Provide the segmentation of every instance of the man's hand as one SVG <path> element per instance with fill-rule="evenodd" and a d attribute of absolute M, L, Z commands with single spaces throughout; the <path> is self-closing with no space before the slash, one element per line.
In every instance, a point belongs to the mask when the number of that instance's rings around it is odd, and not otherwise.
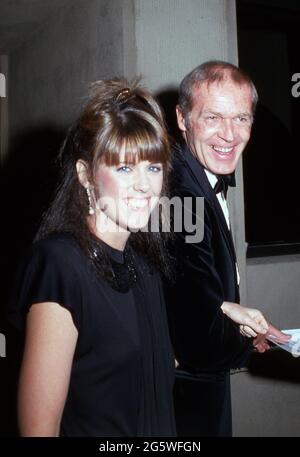
<path fill-rule="evenodd" d="M 271 342 L 275 340 L 279 343 L 286 343 L 292 337 L 283 333 L 271 324 L 267 322 L 263 315 L 259 310 L 242 306 L 238 304 L 229 302 L 224 302 L 221 307 L 222 311 L 231 319 L 238 324 L 240 324 L 240 331 L 245 337 L 254 337 L 253 344 L 255 350 L 262 353 L 271 348 L 267 340 L 268 336 L 272 336 Z"/>
<path fill-rule="evenodd" d="M 242 306 L 238 304 L 230 302 L 223 302 L 221 308 L 224 314 L 226 314 L 229 318 L 235 322 L 240 325 L 240 330 L 243 335 L 249 337 L 255 337 L 259 334 L 265 335 L 268 330 L 269 325 L 263 315 L 259 310 Z"/>
<path fill-rule="evenodd" d="M 267 340 L 268 336 L 272 336 L 271 342 L 276 340 L 277 343 L 284 343 L 288 342 L 291 337 L 291 335 L 289 335 L 285 334 L 275 327 L 273 325 L 269 324 L 268 330 L 265 334 L 261 334 L 256 337 L 253 342 L 253 345 L 255 349 L 259 352 L 264 352 L 270 348 L 269 342 Z"/>

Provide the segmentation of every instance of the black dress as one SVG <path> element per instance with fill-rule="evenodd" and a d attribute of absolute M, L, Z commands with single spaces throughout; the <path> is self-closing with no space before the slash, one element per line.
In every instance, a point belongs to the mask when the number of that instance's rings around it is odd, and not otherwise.
<path fill-rule="evenodd" d="M 125 291 L 121 292 L 114 289 L 105 279 L 99 279 L 88 259 L 82 252 L 75 240 L 69 235 L 60 234 L 35 243 L 19 274 L 16 286 L 17 297 L 12 308 L 12 320 L 21 328 L 24 324 L 25 315 L 32 304 L 42 302 L 55 302 L 69 309 L 78 332 L 78 338 L 72 368 L 69 389 L 61 423 L 61 436 L 174 436 L 175 432 L 172 398 L 174 367 L 174 358 L 169 339 L 167 323 L 160 279 L 156 272 L 151 272 L 142 258 L 133 253 L 137 280 Z M 114 262 L 124 263 L 123 253 L 104 245 Z"/>

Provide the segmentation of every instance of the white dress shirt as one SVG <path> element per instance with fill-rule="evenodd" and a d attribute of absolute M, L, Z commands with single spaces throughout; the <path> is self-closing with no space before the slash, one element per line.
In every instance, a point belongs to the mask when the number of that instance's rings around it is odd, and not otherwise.
<path fill-rule="evenodd" d="M 222 191 L 217 193 L 216 196 L 219 202 L 225 218 L 229 230 L 230 230 L 230 226 L 229 213 L 226 199 Z M 207 177 L 209 182 L 213 189 L 218 180 L 215 174 L 204 168 Z M 240 277 L 237 263 L 236 262 L 237 280 L 238 286 L 240 282 Z"/>

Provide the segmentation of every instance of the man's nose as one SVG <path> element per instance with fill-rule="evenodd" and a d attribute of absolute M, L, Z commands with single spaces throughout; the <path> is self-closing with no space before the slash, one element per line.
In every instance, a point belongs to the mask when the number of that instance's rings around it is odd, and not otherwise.
<path fill-rule="evenodd" d="M 232 119 L 228 119 L 228 118 L 222 120 L 222 126 L 220 129 L 218 134 L 220 138 L 227 142 L 232 142 L 234 139 L 234 128 Z"/>
<path fill-rule="evenodd" d="M 148 191 L 150 186 L 149 184 L 149 180 L 147 175 L 144 171 L 140 170 L 142 171 L 138 171 L 136 177 L 134 184 L 134 190 L 141 192 L 146 192 Z"/>

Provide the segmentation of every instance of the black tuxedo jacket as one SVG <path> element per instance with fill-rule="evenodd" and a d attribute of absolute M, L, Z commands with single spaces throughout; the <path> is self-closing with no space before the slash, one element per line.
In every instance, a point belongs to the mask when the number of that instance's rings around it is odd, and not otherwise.
<path fill-rule="evenodd" d="M 240 334 L 239 327 L 222 312 L 221 306 L 224 301 L 239 302 L 236 267 L 236 258 L 232 238 L 218 200 L 199 161 L 194 157 L 186 146 L 180 151 L 174 153 L 173 173 L 171 187 L 172 196 L 179 196 L 184 203 L 184 197 L 204 197 L 204 236 L 202 241 L 194 243 L 185 243 L 185 236 L 190 234 L 185 232 L 184 227 L 182 233 L 176 233 L 175 254 L 179 271 L 175 285 L 168 295 L 168 310 L 170 327 L 176 358 L 179 362 L 175 392 L 175 404 L 179 435 L 216 436 L 231 434 L 231 416 L 229 370 L 244 365 L 251 350 L 250 342 Z"/>

